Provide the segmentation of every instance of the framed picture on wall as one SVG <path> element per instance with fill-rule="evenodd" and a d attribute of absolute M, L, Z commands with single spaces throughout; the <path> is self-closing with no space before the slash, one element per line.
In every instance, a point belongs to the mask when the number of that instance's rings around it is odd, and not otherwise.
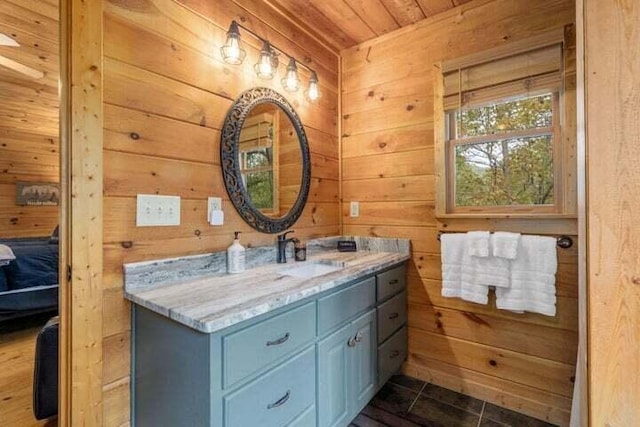
<path fill-rule="evenodd" d="M 50 206 L 59 205 L 60 194 L 59 185 L 58 183 L 45 183 L 23 182 L 16 182 L 16 204 L 22 206 Z"/>

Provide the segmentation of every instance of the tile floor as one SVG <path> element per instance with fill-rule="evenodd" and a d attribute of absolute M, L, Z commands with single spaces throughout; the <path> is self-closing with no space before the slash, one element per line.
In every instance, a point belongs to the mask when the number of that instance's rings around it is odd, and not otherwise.
<path fill-rule="evenodd" d="M 382 388 L 369 404 L 352 423 L 349 427 L 413 427 L 417 426 L 440 427 L 553 427 L 553 425 L 450 390 L 403 375 L 396 375 Z"/>

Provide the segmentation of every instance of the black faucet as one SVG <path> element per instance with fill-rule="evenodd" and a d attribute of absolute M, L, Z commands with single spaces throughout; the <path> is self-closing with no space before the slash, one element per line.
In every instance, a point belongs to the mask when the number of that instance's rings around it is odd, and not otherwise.
<path fill-rule="evenodd" d="M 291 230 L 277 236 L 277 242 L 278 246 L 277 255 L 277 263 L 287 263 L 286 256 L 286 247 L 288 243 L 295 243 L 299 241 L 296 237 L 290 238 L 286 238 L 287 234 L 295 232 Z"/>

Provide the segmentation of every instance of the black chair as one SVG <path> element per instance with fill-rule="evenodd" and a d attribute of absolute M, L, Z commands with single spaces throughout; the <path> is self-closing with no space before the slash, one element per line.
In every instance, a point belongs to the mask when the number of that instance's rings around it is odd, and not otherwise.
<path fill-rule="evenodd" d="M 56 316 L 48 321 L 39 333 L 36 340 L 35 364 L 34 369 L 33 402 L 33 410 L 36 419 L 41 420 L 57 415 L 58 411 L 58 350 L 59 318 Z"/>

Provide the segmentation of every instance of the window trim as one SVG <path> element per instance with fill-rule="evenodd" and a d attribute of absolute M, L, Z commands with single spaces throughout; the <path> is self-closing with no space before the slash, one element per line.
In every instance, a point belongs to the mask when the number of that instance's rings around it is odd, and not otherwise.
<path fill-rule="evenodd" d="M 574 115 L 576 107 L 575 78 L 575 71 L 572 66 L 568 71 L 564 67 L 571 63 L 575 57 L 573 33 L 570 28 L 556 29 L 532 38 L 511 43 L 461 58 L 435 63 L 432 75 L 434 91 L 434 148 L 436 193 L 435 198 L 435 216 L 442 219 L 469 218 L 498 219 L 502 218 L 541 219 L 573 219 L 577 217 L 577 209 L 575 173 L 575 162 L 576 149 L 574 132 L 576 124 Z M 447 147 L 447 119 L 444 102 L 444 74 L 453 70 L 504 58 L 558 43 L 562 43 L 562 68 L 560 76 L 561 85 L 542 85 L 547 87 L 546 92 L 559 93 L 558 104 L 559 108 L 554 108 L 554 148 L 554 200 L 555 209 L 531 211 L 530 205 L 525 206 L 517 205 L 462 212 L 459 209 L 452 213 L 450 194 L 447 187 L 450 168 L 446 168 L 448 152 Z M 530 94 L 534 95 L 540 92 L 541 87 L 536 87 Z"/>

